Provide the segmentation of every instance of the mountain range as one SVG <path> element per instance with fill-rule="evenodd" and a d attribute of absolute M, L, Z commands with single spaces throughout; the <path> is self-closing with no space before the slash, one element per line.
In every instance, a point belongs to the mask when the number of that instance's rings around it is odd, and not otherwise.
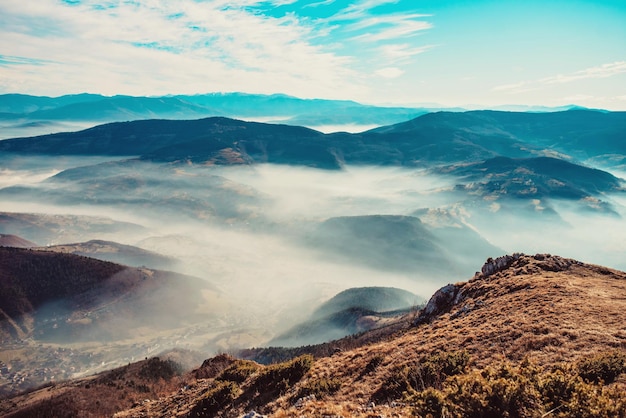
<path fill-rule="evenodd" d="M 406 122 L 379 128 L 358 134 L 338 133 L 325 135 L 313 130 L 291 126 L 246 122 L 217 117 L 186 121 L 164 120 L 153 120 L 106 124 L 80 132 L 45 135 L 40 137 L 5 140 L 0 142 L 0 150 L 4 151 L 49 155 L 115 155 L 138 156 L 157 161 L 188 161 L 200 163 L 231 163 L 271 162 L 335 168 L 343 164 L 368 164 L 414 166 L 456 162 L 476 162 L 499 156 L 518 158 L 545 156 L 568 158 L 580 161 L 587 159 L 626 154 L 626 148 L 620 140 L 626 127 L 626 112 L 604 112 L 584 110 L 573 110 L 564 112 L 542 113 L 526 113 L 483 111 L 429 113 Z M 219 157 L 226 158 L 230 154 L 234 161 L 213 161 Z"/>
<path fill-rule="evenodd" d="M 83 94 L 54 97 L 31 96 L 18 94 L 10 94 L 0 95 L 0 124 L 5 130 L 17 133 L 21 130 L 32 132 L 64 129 L 64 124 L 79 123 L 95 124 L 106 122 L 146 119 L 195 119 L 210 116 L 220 116 L 249 119 L 260 119 L 297 125 L 314 126 L 363 126 L 383 125 L 400 122 L 428 112 L 436 108 L 385 107 L 366 105 L 351 101 L 312 99 L 303 99 L 279 94 L 271 95 L 259 95 L 239 93 L 213 93 L 215 94 L 148 97 L 118 96 L 111 97 L 93 94 Z"/>
<path fill-rule="evenodd" d="M 135 182 L 146 184 L 139 173 L 137 161 L 205 166 L 251 165 L 265 163 L 312 167 L 336 170 L 353 165 L 396 166 L 418 168 L 430 167 L 436 173 L 456 177 L 458 191 L 486 198 L 511 198 L 531 200 L 561 198 L 586 202 L 588 208 L 611 212 L 610 204 L 603 201 L 602 194 L 624 190 L 623 180 L 584 165 L 591 162 L 597 167 L 609 167 L 621 161 L 616 156 L 626 156 L 626 146 L 620 139 L 626 131 L 626 112 L 604 112 L 584 110 L 548 113 L 524 113 L 485 111 L 429 113 L 409 121 L 356 134 L 343 133 L 327 134 L 301 127 L 248 122 L 218 117 L 187 121 L 171 120 L 149 120 L 106 124 L 82 131 L 0 141 L 0 151 L 4 156 L 23 155 L 128 156 L 131 160 L 75 169 L 59 174 L 50 181 L 87 182 L 90 176 L 97 179 L 91 190 L 132 187 Z M 15 196 L 30 192 L 26 189 L 14 188 L 2 191 Z M 105 178 L 116 182 L 108 186 L 103 183 Z M 128 172 L 129 176 L 111 175 L 117 172 Z M 216 208 L 205 208 L 211 213 Z"/>
<path fill-rule="evenodd" d="M 31 125 L 51 130 L 50 124 L 98 121 L 109 122 L 78 131 L 0 140 L 0 337 L 0 415 L 13 417 L 57 415 L 132 416 L 395 416 L 625 416 L 626 370 L 624 315 L 623 221 L 626 214 L 626 182 L 619 176 L 626 157 L 626 113 L 575 109 L 554 112 L 456 111 L 368 107 L 352 102 L 304 100 L 283 96 L 225 95 L 143 97 L 83 95 L 48 98 L 14 95 L 0 96 L 0 126 Z M 296 120 L 321 122 L 392 123 L 357 133 L 327 133 L 295 124 Z M 243 121 L 232 117 L 284 121 L 280 124 Z M 42 384 L 47 385 L 20 396 L 16 392 Z"/>

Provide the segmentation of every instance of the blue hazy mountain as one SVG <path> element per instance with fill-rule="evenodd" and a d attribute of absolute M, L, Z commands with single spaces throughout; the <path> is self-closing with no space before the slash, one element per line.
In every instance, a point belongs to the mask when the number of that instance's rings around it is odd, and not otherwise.
<path fill-rule="evenodd" d="M 626 112 L 603 112 L 587 110 L 572 110 L 552 113 L 523 113 L 488 111 L 427 113 L 408 122 L 383 127 L 356 134 L 342 133 L 326 134 L 307 128 L 287 125 L 247 122 L 221 117 L 214 117 L 195 120 L 145 120 L 106 124 L 82 131 L 0 141 L 0 152 L 45 155 L 85 155 L 138 157 L 143 162 L 204 165 L 248 165 L 270 163 L 340 170 L 344 165 L 430 167 L 439 172 L 459 178 L 457 191 L 475 198 L 514 197 L 526 199 L 561 198 L 580 200 L 604 193 L 623 190 L 623 181 L 601 170 L 592 170 L 577 162 L 592 158 L 600 165 L 620 160 L 615 156 L 626 156 L 626 142 L 621 140 L 626 130 Z M 126 184 L 128 179 L 120 177 L 119 166 L 113 164 L 111 173 L 100 174 L 94 179 L 101 188 L 104 179 L 111 179 L 111 188 Z M 58 176 L 56 180 L 66 179 L 85 183 L 93 168 L 73 171 L 80 179 L 72 179 L 69 172 Z M 33 191 L 12 188 L 1 191 L 15 196 Z M 130 168 L 131 181 L 144 181 L 133 177 L 137 174 Z M 107 171 L 107 166 L 101 166 L 96 171 Z"/>
<path fill-rule="evenodd" d="M 81 121 L 106 122 L 161 118 L 176 119 L 194 119 L 211 116 L 221 116 L 243 118 L 260 118 L 281 121 L 299 125 L 333 125 L 350 124 L 381 125 L 406 121 L 429 111 L 432 109 L 401 107 L 382 107 L 365 105 L 352 101 L 312 99 L 303 99 L 279 94 L 271 95 L 259 95 L 239 93 L 216 93 L 214 94 L 166 96 L 156 97 L 114 96 L 110 97 L 91 94 L 68 95 L 55 98 L 14 94 L 0 95 L 0 120 L 11 121 Z"/>
<path fill-rule="evenodd" d="M 284 125 L 255 123 L 216 117 L 190 121 L 170 120 L 148 120 L 100 125 L 80 132 L 54 134 L 28 138 L 0 141 L 0 151 L 6 151 L 59 155 L 133 155 L 161 161 L 177 161 L 206 162 L 216 158 L 216 163 L 274 162 L 325 167 L 335 167 L 343 163 L 412 166 L 481 161 L 500 156 L 512 158 L 527 158 L 541 156 L 557 156 L 581 160 L 605 156 L 626 155 L 626 142 L 622 141 L 626 126 L 626 112 L 602 112 L 586 110 L 574 110 L 554 113 L 525 113 L 486 111 L 428 113 L 406 122 L 382 127 L 358 134 L 338 133 L 325 135 L 311 129 Z"/>

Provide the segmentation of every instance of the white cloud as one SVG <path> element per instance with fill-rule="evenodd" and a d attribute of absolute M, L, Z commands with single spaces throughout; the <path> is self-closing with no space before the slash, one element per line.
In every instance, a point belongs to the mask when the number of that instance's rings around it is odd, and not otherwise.
<path fill-rule="evenodd" d="M 568 74 L 561 74 L 532 81 L 523 81 L 516 83 L 502 85 L 494 87 L 492 91 L 502 91 L 512 93 L 522 93 L 539 89 L 543 86 L 568 83 L 581 80 L 590 79 L 599 79 L 606 78 L 626 73 L 626 61 L 619 61 L 589 68 Z"/>
<path fill-rule="evenodd" d="M 308 42 L 312 30 L 294 17 L 272 18 L 246 11 L 243 6 L 260 3 L 256 1 L 241 1 L 236 4 L 226 1 L 198 2 L 190 0 L 165 1 L 147 0 L 131 3 L 113 3 L 102 9 L 102 3 L 90 0 L 72 6 L 49 0 L 27 4 L 23 1 L 7 0 L 0 3 L 0 13 L 4 20 L 0 28 L 0 50 L 7 56 L 22 57 L 27 60 L 53 61 L 43 66 L 27 65 L 0 67 L 0 89 L 41 94 L 59 94 L 71 92 L 90 91 L 111 94 L 119 93 L 122 87 L 125 94 L 157 94 L 211 91 L 244 91 L 266 93 L 278 91 L 306 96 L 336 96 L 340 90 L 343 94 L 361 91 L 364 87 L 357 84 L 358 76 L 349 68 L 350 58 L 329 52 Z"/>
<path fill-rule="evenodd" d="M 618 61 L 620 62 L 609 63 L 579 71 L 574 73 L 563 75 L 559 75 L 543 79 L 540 81 L 547 84 L 560 83 L 568 83 L 574 81 L 585 79 L 604 78 L 611 77 L 619 74 L 626 73 L 626 61 Z"/>
<path fill-rule="evenodd" d="M 403 61 L 410 58 L 414 56 L 426 52 L 433 47 L 430 45 L 415 47 L 412 45 L 405 43 L 403 44 L 392 44 L 384 45 L 379 48 L 380 53 L 388 60 L 393 61 Z"/>
<path fill-rule="evenodd" d="M 398 68 L 394 67 L 386 67 L 375 71 L 375 75 L 376 74 L 384 78 L 392 79 L 395 78 L 402 76 L 404 73 L 404 71 Z"/>

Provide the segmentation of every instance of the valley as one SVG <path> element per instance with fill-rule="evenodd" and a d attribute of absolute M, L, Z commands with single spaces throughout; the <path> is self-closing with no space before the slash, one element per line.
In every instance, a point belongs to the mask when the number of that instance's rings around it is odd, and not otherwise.
<path fill-rule="evenodd" d="M 617 278 L 626 267 L 623 257 L 626 208 L 626 184 L 614 155 L 626 155 L 626 150 L 608 144 L 623 132 L 625 113 L 573 110 L 541 114 L 484 111 L 430 113 L 402 123 L 358 133 L 324 133 L 302 127 L 243 121 L 218 117 L 193 120 L 146 120 L 105 124 L 82 131 L 0 141 L 1 180 L 0 185 L 0 266 L 1 304 L 0 391 L 8 400 L 29 389 L 71 391 L 62 381 L 85 388 L 95 372 L 103 376 L 116 367 L 134 367 L 154 356 L 189 356 L 206 359 L 225 352 L 262 363 L 285 361 L 308 352 L 323 361 L 338 348 L 339 359 L 386 344 L 413 344 L 392 339 L 424 332 L 432 351 L 467 348 L 478 367 L 488 363 L 486 353 L 506 351 L 508 360 L 519 361 L 529 349 L 542 365 L 548 353 L 565 355 L 563 336 L 546 345 L 525 334 L 503 339 L 529 339 L 525 346 L 507 346 L 503 340 L 486 348 L 482 337 L 455 336 L 452 326 L 442 322 L 441 337 L 424 331 L 428 308 L 425 301 L 457 282 L 478 283 L 480 263 L 507 253 L 540 254 L 519 269 L 515 286 L 527 275 L 547 280 L 550 271 L 539 255 L 551 253 L 606 267 Z M 154 403 L 178 385 L 205 390 L 215 381 L 200 382 L 180 370 L 174 383 L 142 382 Z M 292 410 L 282 391 L 273 403 L 231 403 L 226 416 L 239 416 L 252 407 L 269 411 Z M 486 302 L 474 296 L 445 320 L 457 322 L 480 311 Z M 492 331 L 516 328 L 509 322 L 496 325 L 492 312 L 468 326 L 492 323 Z M 602 351 L 592 341 L 572 348 L 571 362 L 588 352 Z M 577 269 L 578 262 L 543 255 L 556 264 L 556 271 Z M 171 410 L 166 397 L 149 410 L 167 416 Z M 601 277 L 601 267 L 581 267 L 580 277 Z M 133 393 L 124 407 L 148 413 Z M 615 327 L 612 346 L 621 348 L 619 325 Z M 192 391 L 184 395 L 190 409 L 199 393 Z M 349 409 L 351 394 L 335 400 Z M 2 404 L 5 412 L 27 403 Z M 330 374 L 344 376 L 337 365 Z"/>

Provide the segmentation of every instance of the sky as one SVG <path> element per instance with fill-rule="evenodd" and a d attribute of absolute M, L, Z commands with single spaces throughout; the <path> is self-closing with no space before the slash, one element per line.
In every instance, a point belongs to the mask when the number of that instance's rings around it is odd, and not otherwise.
<path fill-rule="evenodd" d="M 197 94 L 214 92 L 279 93 L 305 98 L 347 99 L 377 105 L 425 105 L 493 107 L 503 104 L 557 106 L 570 104 L 615 110 L 626 110 L 626 0 L 234 0 L 0 0 L 0 92 L 53 96 L 86 92 L 108 95 L 138 95 Z"/>

